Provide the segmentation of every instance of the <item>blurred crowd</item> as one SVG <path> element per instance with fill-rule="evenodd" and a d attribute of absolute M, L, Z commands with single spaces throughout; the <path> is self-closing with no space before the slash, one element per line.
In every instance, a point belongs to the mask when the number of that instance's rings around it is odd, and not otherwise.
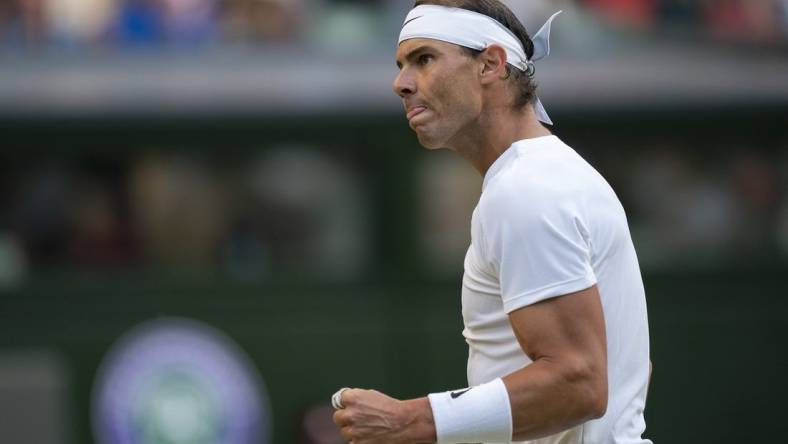
<path fill-rule="evenodd" d="M 4 0 L 0 5 L 0 36 L 5 44 L 21 46 L 103 46 L 190 45 L 212 44 L 219 40 L 286 40 L 298 38 L 303 31 L 306 5 L 304 0 Z"/>
<path fill-rule="evenodd" d="M 702 149 L 697 142 L 685 141 L 654 141 L 635 153 L 615 153 L 612 158 L 600 159 L 600 168 L 613 183 L 627 210 L 632 232 L 641 262 L 647 269 L 714 269 L 720 266 L 739 266 L 744 269 L 784 262 L 788 257 L 788 142 L 764 152 L 763 147 L 743 142 L 717 141 Z"/>
<path fill-rule="evenodd" d="M 375 233 L 384 228 L 370 188 L 365 166 L 341 161 L 319 148 L 288 147 L 265 150 L 253 159 L 217 160 L 198 153 L 154 152 L 111 161 L 42 162 L 9 162 L 0 173 L 0 285 L 20 279 L 26 270 L 78 270 L 95 271 L 172 268 L 214 270 L 242 278 L 265 279 L 282 273 L 341 280 L 362 278 L 368 272 L 391 266 L 375 246 Z M 643 150 L 591 149 L 585 155 L 610 180 L 626 207 L 643 269 L 723 268 L 738 263 L 784 263 L 788 258 L 788 145 L 767 151 L 726 146 L 692 151 L 681 142 L 639 142 Z M 398 239 L 419 251 L 423 269 L 430 276 L 455 276 L 469 241 L 468 219 L 480 191 L 480 176 L 455 155 L 444 153 L 423 157 L 416 169 L 413 214 L 399 215 L 394 224 L 414 223 L 414 239 Z"/>
<path fill-rule="evenodd" d="M 780 42 L 788 39 L 788 0 L 582 0 L 581 3 L 600 12 L 610 19 L 623 23 L 646 27 L 664 26 L 682 27 L 686 30 L 698 30 L 716 39 L 753 42 Z"/>
<path fill-rule="evenodd" d="M 214 270 L 244 279 L 265 279 L 276 273 L 305 274 L 311 277 L 342 281 L 360 276 L 369 260 L 369 216 L 360 182 L 354 171 L 314 149 L 290 146 L 271 150 L 253 160 L 213 162 L 209 157 L 192 153 L 141 153 L 130 158 L 98 161 L 83 159 L 78 163 L 61 160 L 27 163 L 23 160 L 7 161 L 0 169 L 0 265 L 0 288 L 22 278 L 27 271 L 81 271 L 168 270 L 199 271 Z"/>
<path fill-rule="evenodd" d="M 101 47 L 120 48 L 144 46 L 192 46 L 300 42 L 306 41 L 319 44 L 335 42 L 389 42 L 395 34 L 403 16 L 412 5 L 410 0 L 74 0 L 3 0 L 0 4 L 0 47 L 24 48 Z M 527 1 L 505 0 L 522 17 L 533 11 L 543 12 L 556 9 L 577 9 L 606 17 L 621 24 L 644 28 L 679 29 L 689 30 L 691 35 L 705 35 L 716 39 L 765 43 L 788 41 L 788 0 L 531 0 Z"/>

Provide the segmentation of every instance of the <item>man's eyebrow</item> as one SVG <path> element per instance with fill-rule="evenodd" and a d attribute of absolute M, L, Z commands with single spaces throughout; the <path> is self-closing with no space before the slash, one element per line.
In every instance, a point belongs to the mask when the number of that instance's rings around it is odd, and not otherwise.
<path fill-rule="evenodd" d="M 415 59 L 424 52 L 431 51 L 435 51 L 437 50 L 428 44 L 424 44 L 419 46 L 412 50 L 407 53 L 404 58 L 409 61 L 411 61 Z M 398 68 L 402 68 L 402 64 L 401 61 L 397 60 L 396 64 Z"/>

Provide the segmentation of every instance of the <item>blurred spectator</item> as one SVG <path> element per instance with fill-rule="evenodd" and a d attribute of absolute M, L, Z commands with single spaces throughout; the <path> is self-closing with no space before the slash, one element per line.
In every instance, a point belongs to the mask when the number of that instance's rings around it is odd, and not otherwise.
<path fill-rule="evenodd" d="M 25 276 L 27 269 L 27 260 L 23 250 L 15 235 L 8 233 L 0 232 L 0 290 L 11 288 L 21 283 Z"/>
<path fill-rule="evenodd" d="M 728 0 L 720 1 L 707 0 L 703 3 L 705 23 L 715 37 L 730 40 L 757 41 L 767 41 L 778 40 L 781 32 L 780 11 L 783 1 L 765 0 Z"/>
<path fill-rule="evenodd" d="M 705 21 L 713 33 L 716 37 L 731 38 L 745 36 L 749 29 L 749 24 L 746 19 L 743 3 L 732 1 L 720 2 L 708 1 L 704 3 L 704 9 Z"/>
<path fill-rule="evenodd" d="M 420 218 L 419 227 L 420 240 L 424 250 L 420 257 L 424 259 L 424 264 L 432 274 L 443 275 L 456 273 L 456 269 L 461 269 L 464 256 L 470 242 L 469 224 L 471 215 L 478 200 L 481 189 L 481 176 L 464 161 L 453 153 L 446 153 L 425 158 L 419 169 L 417 179 L 419 183 L 418 202 Z"/>
<path fill-rule="evenodd" d="M 303 0 L 225 0 L 222 6 L 222 26 L 224 35 L 229 42 L 264 42 L 271 41 L 280 42 L 297 40 L 302 36 L 306 22 L 306 5 Z"/>
<path fill-rule="evenodd" d="M 12 215 L 16 232 L 18 233 L 29 258 L 34 264 L 47 266 L 64 262 L 68 237 L 68 210 L 72 200 L 73 178 L 72 173 L 59 166 L 47 166 L 38 171 L 32 171 L 26 174 L 16 198 L 15 210 Z"/>
<path fill-rule="evenodd" d="M 44 6 L 42 0 L 4 0 L 0 2 L 0 43 L 5 42 L 24 47 L 30 47 L 39 46 L 43 41 L 46 36 L 46 26 L 44 18 Z"/>
<path fill-rule="evenodd" d="M 763 154 L 751 152 L 741 152 L 734 157 L 731 162 L 731 185 L 739 204 L 738 213 L 742 222 L 737 232 L 739 253 L 768 253 L 773 249 L 775 237 L 775 222 L 779 220 L 780 190 L 780 180 L 774 163 L 769 161 Z"/>
<path fill-rule="evenodd" d="M 673 142 L 658 142 L 652 148 L 634 157 L 632 169 L 621 169 L 629 177 L 623 182 L 629 185 L 621 190 L 629 195 L 626 199 L 632 223 L 633 236 L 639 247 L 639 255 L 646 266 L 657 267 L 700 265 L 712 265 L 726 257 L 720 253 L 730 249 L 735 230 L 738 226 L 733 198 L 724 180 L 712 172 L 702 168 L 703 164 L 695 165 L 682 153 L 681 146 Z"/>
<path fill-rule="evenodd" d="M 734 235 L 737 221 L 740 217 L 735 212 L 735 208 L 731 194 L 722 179 L 706 172 L 696 171 L 690 181 L 675 199 L 674 208 L 677 224 L 671 227 L 664 225 L 664 241 L 672 237 L 677 248 L 673 253 L 692 259 L 700 256 L 704 259 L 718 257 L 732 249 L 731 241 Z"/>
<path fill-rule="evenodd" d="M 761 153 L 748 151 L 741 152 L 733 158 L 731 162 L 733 171 L 731 175 L 735 189 L 745 206 L 744 210 L 748 213 L 764 216 L 772 216 L 780 200 L 778 172 L 773 164 Z"/>
<path fill-rule="evenodd" d="M 51 36 L 57 44 L 73 46 L 85 43 L 96 43 L 105 37 L 110 28 L 111 22 L 115 16 L 117 4 L 116 0 L 44 0 L 47 23 L 50 29 Z"/>
<path fill-rule="evenodd" d="M 585 5 L 600 10 L 608 18 L 616 22 L 624 24 L 632 24 L 642 26 L 649 26 L 653 24 L 656 18 L 657 9 L 659 5 L 657 0 L 584 0 Z"/>
<path fill-rule="evenodd" d="M 701 14 L 702 2 L 697 0 L 659 0 L 658 11 L 663 20 L 669 25 L 676 24 L 676 25 L 697 26 L 701 21 Z"/>
<path fill-rule="evenodd" d="M 781 17 L 780 23 L 780 27 L 782 28 L 784 38 L 788 38 L 788 0 L 780 0 L 779 8 L 780 12 L 779 17 Z"/>
<path fill-rule="evenodd" d="M 96 180 L 88 179 L 76 187 L 73 201 L 70 207 L 69 257 L 72 264 L 98 269 L 127 265 L 131 257 L 131 243 L 128 237 L 128 228 L 124 224 L 119 208 L 121 200 L 106 184 Z"/>
<path fill-rule="evenodd" d="M 379 32 L 379 28 L 383 25 L 379 4 L 371 2 L 345 1 L 337 1 L 323 6 L 312 30 L 312 40 L 321 47 L 342 52 L 364 50 L 369 50 L 377 45 L 391 45 L 392 36 Z"/>
<path fill-rule="evenodd" d="M 192 46 L 214 42 L 218 37 L 218 28 L 219 0 L 161 0 L 165 17 L 166 29 L 169 41 L 178 45 Z"/>
<path fill-rule="evenodd" d="M 237 219 L 229 228 L 229 232 L 225 234 L 224 243 L 222 247 L 222 262 L 225 269 L 233 276 L 243 279 L 256 279 L 270 277 L 274 271 L 274 265 L 271 258 L 271 253 L 265 239 L 264 233 L 260 233 L 254 218 L 247 214 L 236 215 Z"/>
<path fill-rule="evenodd" d="M 158 262 L 170 265 L 204 267 L 215 264 L 220 252 L 220 243 L 227 226 L 227 196 L 221 182 L 216 178 L 216 173 L 198 159 L 167 156 L 154 156 L 137 160 L 132 166 L 129 183 L 133 222 L 146 259 L 154 263 Z"/>
<path fill-rule="evenodd" d="M 369 260 L 369 230 L 367 210 L 362 192 L 363 188 L 352 170 L 338 163 L 318 150 L 290 146 L 269 151 L 248 171 L 248 185 L 251 192 L 251 202 L 242 202 L 243 207 L 239 213 L 247 223 L 252 223 L 264 250 L 279 271 L 303 271 L 323 278 L 342 281 L 360 276 Z"/>
<path fill-rule="evenodd" d="M 135 46 L 155 44 L 159 44 L 164 41 L 165 33 L 165 19 L 162 13 L 160 0 L 125 0 L 119 10 L 114 27 L 115 34 L 121 43 Z"/>

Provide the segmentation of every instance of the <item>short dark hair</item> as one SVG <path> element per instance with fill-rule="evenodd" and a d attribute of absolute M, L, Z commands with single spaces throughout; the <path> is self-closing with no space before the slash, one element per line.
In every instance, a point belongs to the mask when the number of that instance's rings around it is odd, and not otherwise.
<path fill-rule="evenodd" d="M 510 9 L 504 4 L 497 0 L 416 0 L 415 6 L 426 5 L 435 5 L 465 9 L 485 15 L 494 19 L 511 31 L 521 42 L 528 58 L 532 59 L 534 51 L 534 44 L 525 27 Z M 528 104 L 533 103 L 536 97 L 536 83 L 529 74 L 507 64 L 507 78 L 514 82 L 518 88 L 518 94 L 515 98 L 514 105 L 515 109 L 521 109 Z M 465 52 L 472 57 L 476 57 L 482 52 L 473 49 L 462 47 Z"/>

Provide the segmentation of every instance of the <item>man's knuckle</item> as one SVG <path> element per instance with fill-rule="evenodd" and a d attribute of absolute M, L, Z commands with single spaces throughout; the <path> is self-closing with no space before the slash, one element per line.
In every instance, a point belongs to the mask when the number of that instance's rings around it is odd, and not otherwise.
<path fill-rule="evenodd" d="M 347 426 L 342 428 L 341 433 L 342 437 L 348 440 L 352 440 L 356 438 L 356 429 L 351 426 Z"/>
<path fill-rule="evenodd" d="M 359 391 L 355 389 L 352 389 L 345 391 L 342 396 L 342 403 L 346 406 L 354 403 L 357 397 L 356 392 Z"/>
<path fill-rule="evenodd" d="M 350 424 L 354 424 L 357 423 L 359 415 L 357 411 L 354 410 L 349 412 L 346 415 L 346 422 Z"/>

